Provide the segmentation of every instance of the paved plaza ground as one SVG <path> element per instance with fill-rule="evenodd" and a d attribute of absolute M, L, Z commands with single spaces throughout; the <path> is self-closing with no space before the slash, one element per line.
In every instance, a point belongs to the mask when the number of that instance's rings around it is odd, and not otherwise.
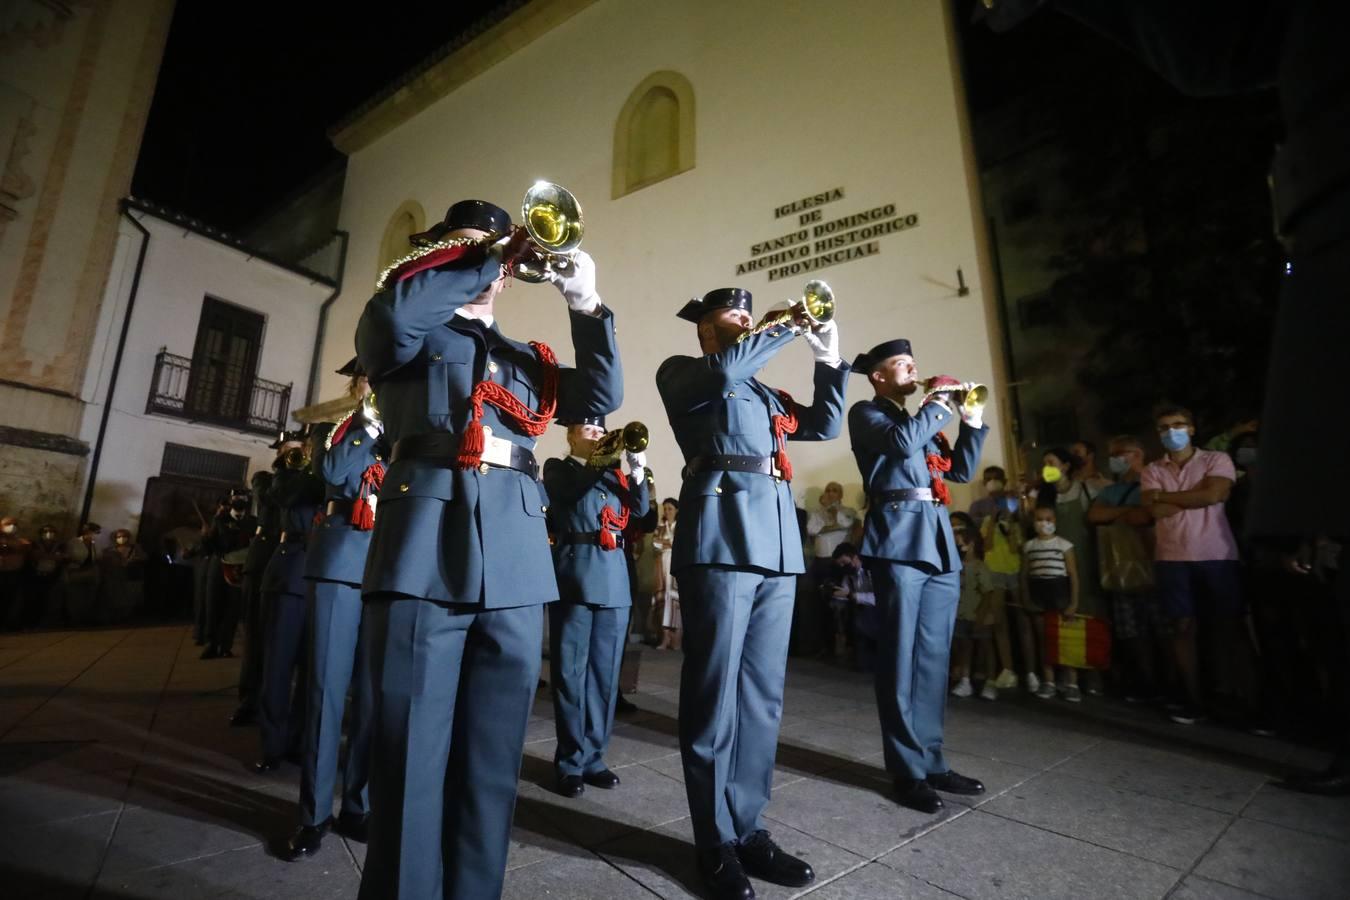
<path fill-rule="evenodd" d="M 983 779 L 990 789 L 983 797 L 950 801 L 944 814 L 930 818 L 890 801 L 869 679 L 818 661 L 792 660 L 768 827 L 783 847 L 810 860 L 819 877 L 807 891 L 792 891 L 756 882 L 759 897 L 811 896 L 812 900 L 939 898 L 1342 898 L 1350 895 L 1350 802 L 1281 792 L 1269 782 L 1289 765 L 1317 766 L 1320 753 L 1207 725 L 1183 728 L 1105 701 L 1069 705 L 1021 699 L 953 701 L 946 737 L 954 769 Z M 330 836 L 318 857 L 292 864 L 277 859 L 275 849 L 293 825 L 299 771 L 288 765 L 274 777 L 259 777 L 246 767 L 257 753 L 257 730 L 226 727 L 234 702 L 239 660 L 200 661 L 187 626 L 0 635 L 0 898 L 351 898 L 357 893 L 364 848 Z M 616 791 L 588 790 L 580 800 L 565 800 L 549 791 L 554 741 L 550 707 L 542 690 L 529 728 L 505 896 L 513 898 L 697 897 L 689 820 L 675 735 L 679 654 L 648 652 L 643 656 L 637 714 L 617 725 L 608 761 L 624 782 Z"/>

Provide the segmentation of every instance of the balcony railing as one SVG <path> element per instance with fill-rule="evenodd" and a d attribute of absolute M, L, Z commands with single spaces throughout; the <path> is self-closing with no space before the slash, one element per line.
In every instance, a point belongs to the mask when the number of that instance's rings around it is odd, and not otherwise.
<path fill-rule="evenodd" d="M 284 429 L 287 422 L 292 385 L 273 382 L 224 366 L 202 365 L 194 373 L 194 360 L 161 350 L 156 356 L 146 411 L 253 433 L 273 435 Z"/>

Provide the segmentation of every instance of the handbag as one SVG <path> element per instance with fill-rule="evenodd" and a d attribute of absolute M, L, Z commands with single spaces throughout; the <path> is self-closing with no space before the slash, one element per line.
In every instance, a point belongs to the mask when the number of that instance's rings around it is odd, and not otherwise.
<path fill-rule="evenodd" d="M 1100 585 L 1104 591 L 1118 593 L 1136 593 L 1148 590 L 1153 586 L 1153 562 L 1152 555 L 1140 529 L 1122 522 L 1097 527 L 1098 563 Z"/>

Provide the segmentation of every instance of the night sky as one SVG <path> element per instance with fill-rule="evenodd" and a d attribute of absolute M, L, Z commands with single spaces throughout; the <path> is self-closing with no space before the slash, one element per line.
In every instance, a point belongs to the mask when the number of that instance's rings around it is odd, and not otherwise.
<path fill-rule="evenodd" d="M 360 10 L 379 9 L 375 15 L 354 15 L 339 4 L 256 2 L 206 3 L 180 0 L 176 9 L 134 179 L 133 194 L 226 229 L 239 230 L 309 178 L 341 158 L 325 132 L 357 106 L 479 19 L 508 4 L 509 0 L 423 4 L 362 5 Z"/>

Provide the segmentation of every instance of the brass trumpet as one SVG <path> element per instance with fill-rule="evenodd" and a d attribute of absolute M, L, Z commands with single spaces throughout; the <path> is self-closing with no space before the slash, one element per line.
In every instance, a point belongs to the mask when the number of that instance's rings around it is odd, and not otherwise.
<path fill-rule="evenodd" d="M 363 418 L 365 422 L 378 428 L 383 429 L 382 419 L 378 408 L 376 402 L 375 392 L 372 390 L 363 396 L 357 413 Z"/>
<path fill-rule="evenodd" d="M 924 400 L 936 394 L 949 394 L 953 396 L 954 402 L 968 413 L 974 413 L 983 409 L 987 402 L 988 394 L 987 386 L 974 382 L 964 382 L 953 384 L 947 376 L 935 376 L 924 380 Z M 940 384 L 945 378 L 949 383 Z"/>
<path fill-rule="evenodd" d="M 538 283 L 546 280 L 549 271 L 570 267 L 572 255 L 581 243 L 584 229 L 580 204 L 571 192 L 556 184 L 539 180 L 527 192 L 522 203 L 522 221 L 534 247 L 534 258 L 524 258 L 516 266 L 513 276 L 528 283 Z"/>
<path fill-rule="evenodd" d="M 624 453 L 637 453 L 645 450 L 649 442 L 648 428 L 642 422 L 632 421 L 619 430 L 607 433 L 599 441 L 587 460 L 587 466 L 597 468 L 608 468 L 616 464 Z"/>
<path fill-rule="evenodd" d="M 832 320 L 835 313 L 835 299 L 833 291 L 827 283 L 822 280 L 812 280 L 804 286 L 802 297 L 783 310 L 767 315 L 761 322 L 738 338 L 738 342 L 773 327 L 793 323 L 801 319 L 805 320 L 810 328 L 816 328 Z"/>
<path fill-rule="evenodd" d="M 282 454 L 282 460 L 285 467 L 294 470 L 303 470 L 308 468 L 310 463 L 310 458 L 306 449 L 302 447 L 291 447 Z"/>

